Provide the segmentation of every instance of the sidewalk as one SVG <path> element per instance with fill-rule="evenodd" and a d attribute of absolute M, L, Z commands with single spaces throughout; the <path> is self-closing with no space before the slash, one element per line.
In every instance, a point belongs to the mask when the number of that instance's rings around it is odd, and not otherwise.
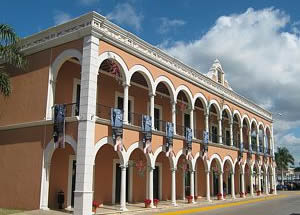
<path fill-rule="evenodd" d="M 151 214 L 160 212 L 171 209 L 182 208 L 189 208 L 202 207 L 208 206 L 233 202 L 237 202 L 251 199 L 269 197 L 275 195 L 266 195 L 256 196 L 256 195 L 252 197 L 248 195 L 246 198 L 242 198 L 238 197 L 236 199 L 232 199 L 229 195 L 225 200 L 218 200 L 213 197 L 211 202 L 209 202 L 203 198 L 198 199 L 194 204 L 188 204 L 186 200 L 177 200 L 177 207 L 174 207 L 171 203 L 171 201 L 160 201 L 157 208 L 145 208 L 143 203 L 138 203 L 134 204 L 128 203 L 127 206 L 128 211 L 119 211 L 120 205 L 105 205 L 102 207 L 97 209 L 96 213 L 97 215 L 114 214 L 120 214 L 124 215 L 133 214 L 138 214 L 142 213 L 147 214 Z M 51 210 L 47 211 L 39 210 L 35 210 L 33 211 L 29 211 L 13 214 L 16 215 L 69 215 L 74 213 L 71 211 L 59 211 Z"/>

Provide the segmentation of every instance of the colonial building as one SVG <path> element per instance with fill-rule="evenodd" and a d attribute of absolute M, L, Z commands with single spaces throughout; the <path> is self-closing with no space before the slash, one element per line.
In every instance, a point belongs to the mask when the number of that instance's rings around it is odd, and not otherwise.
<path fill-rule="evenodd" d="M 232 198 L 255 195 L 257 191 L 267 194 L 276 192 L 272 114 L 234 91 L 230 86 L 220 63 L 217 59 L 205 75 L 188 66 L 109 21 L 98 13 L 92 12 L 60 25 L 56 26 L 28 37 L 22 40 L 22 48 L 28 59 L 28 66 L 25 72 L 11 69 L 11 82 L 13 89 L 11 96 L 0 98 L 0 192 L 0 207 L 35 209 L 58 208 L 57 193 L 63 191 L 65 197 L 63 207 L 74 208 L 75 214 L 91 214 L 93 200 L 103 204 L 120 204 L 120 210 L 127 210 L 126 202 L 143 202 L 145 198 L 165 200 L 176 206 L 177 199 L 201 197 L 210 201 L 218 194 Z M 65 116 L 63 124 L 59 124 L 59 110 Z M 56 138 L 65 142 L 57 147 Z M 54 120 L 57 128 L 64 128 L 62 133 L 54 128 Z"/>

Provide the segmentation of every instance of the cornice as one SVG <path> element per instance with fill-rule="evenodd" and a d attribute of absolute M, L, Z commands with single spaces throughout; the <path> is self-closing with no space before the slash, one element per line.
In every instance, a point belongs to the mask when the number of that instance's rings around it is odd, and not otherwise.
<path fill-rule="evenodd" d="M 84 37 L 84 36 L 93 34 L 102 40 L 107 41 L 131 53 L 140 57 L 145 60 L 150 62 L 196 85 L 222 97 L 227 100 L 269 121 L 272 121 L 272 113 L 266 110 L 246 98 L 214 81 L 205 75 L 186 65 L 176 58 L 170 56 L 163 51 L 139 38 L 135 35 L 123 29 L 107 20 L 105 17 L 95 12 L 91 12 L 58 26 L 51 28 L 26 38 L 22 40 L 22 47 L 25 53 L 28 54 L 32 53 L 51 47 Z"/>

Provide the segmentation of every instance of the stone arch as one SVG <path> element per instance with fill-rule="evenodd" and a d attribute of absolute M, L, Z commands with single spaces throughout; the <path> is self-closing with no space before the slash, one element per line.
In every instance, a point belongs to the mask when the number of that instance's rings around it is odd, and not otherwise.
<path fill-rule="evenodd" d="M 204 114 L 207 114 L 207 109 L 208 103 L 206 98 L 202 93 L 198 92 L 199 93 L 196 93 L 192 100 L 193 106 L 195 106 L 196 100 L 199 99 L 201 100 L 199 101 L 201 101 L 204 108 Z"/>
<path fill-rule="evenodd" d="M 249 122 L 251 122 L 248 116 L 249 115 L 244 114 L 242 118 L 242 121 L 241 121 L 243 125 L 244 120 L 245 120 L 249 129 L 251 128 L 251 123 Z"/>
<path fill-rule="evenodd" d="M 181 149 L 176 155 L 174 162 L 174 165 L 177 169 L 177 165 L 179 160 L 181 156 L 181 155 L 185 155 L 183 149 Z M 192 160 L 187 162 L 191 165 L 193 171 L 195 167 L 193 164 Z"/>
<path fill-rule="evenodd" d="M 94 147 L 94 149 L 93 160 L 95 161 L 96 156 L 98 152 L 101 148 L 102 147 L 107 144 L 112 145 L 110 146 L 114 147 L 114 145 L 111 137 L 104 137 L 98 141 L 97 142 Z M 117 153 L 121 162 L 121 164 L 127 164 L 125 163 L 126 161 L 126 153 L 124 150 L 120 152 L 118 151 Z"/>
<path fill-rule="evenodd" d="M 225 156 L 223 160 L 222 167 L 223 165 L 223 170 L 224 168 L 226 160 L 227 162 L 228 160 L 231 165 L 231 169 L 234 173 L 234 163 L 231 157 L 232 156 Z"/>
<path fill-rule="evenodd" d="M 153 77 L 151 73 L 147 68 L 142 65 L 133 65 L 135 66 L 131 67 L 128 73 L 128 77 L 127 84 L 130 85 L 130 82 L 132 77 L 134 73 L 139 72 L 141 73 L 147 82 L 149 90 L 149 93 L 153 93 L 154 91 L 154 81 Z"/>
<path fill-rule="evenodd" d="M 218 115 L 218 119 L 220 119 L 221 115 L 220 117 L 221 111 L 221 109 L 219 103 L 215 100 L 213 99 L 209 101 L 207 113 L 211 112 L 210 111 L 210 108 L 213 104 L 216 108 L 217 114 Z"/>
<path fill-rule="evenodd" d="M 242 117 L 239 111 L 238 110 L 234 110 L 232 114 L 232 119 L 235 115 L 239 116 L 237 117 L 239 121 L 238 121 L 241 127 L 242 125 Z"/>
<path fill-rule="evenodd" d="M 181 85 L 177 87 L 175 93 L 175 99 L 176 101 L 178 99 L 178 95 L 180 91 L 183 91 L 185 94 L 187 98 L 189 103 L 191 106 L 191 108 L 194 108 L 194 104 L 192 103 L 193 97 L 191 92 L 188 87 L 185 86 L 185 85 Z"/>
<path fill-rule="evenodd" d="M 252 118 L 250 122 L 251 127 L 254 122 L 255 127 L 256 125 L 257 133 L 259 129 L 258 128 L 258 124 L 255 118 Z"/>
<path fill-rule="evenodd" d="M 121 72 L 122 72 L 123 82 L 126 83 L 127 83 L 129 79 L 128 74 L 128 68 L 125 62 L 122 58 L 122 57 L 115 53 L 111 51 L 106 51 L 108 52 L 103 52 L 102 54 L 98 56 L 98 60 L 97 65 L 99 69 L 101 65 L 104 60 L 109 59 L 113 59 L 122 67 Z"/>
<path fill-rule="evenodd" d="M 153 94 L 156 94 L 156 89 L 159 83 L 161 83 L 161 82 L 165 84 L 168 89 L 171 96 L 171 101 L 175 101 L 175 95 L 176 91 L 174 86 L 170 79 L 169 79 L 165 76 L 162 75 L 157 78 L 156 79 L 154 83 L 153 92 Z"/>
<path fill-rule="evenodd" d="M 223 172 L 223 163 L 221 158 L 218 154 L 214 154 L 210 157 L 209 164 L 209 170 L 211 167 L 211 165 L 214 159 L 216 159 L 217 163 L 217 164 L 219 167 L 221 172 Z"/>
<path fill-rule="evenodd" d="M 194 166 L 194 168 L 196 164 L 198 159 L 201 159 L 203 161 L 205 169 L 206 171 L 210 170 L 208 168 L 209 164 L 207 159 L 204 159 L 207 157 L 202 157 L 200 152 L 197 152 L 194 157 L 192 161 Z"/>
<path fill-rule="evenodd" d="M 224 112 L 225 110 L 228 114 L 229 120 L 230 118 L 230 123 L 234 122 L 233 121 L 233 116 L 231 111 L 228 105 L 224 105 L 222 111 L 222 112 L 220 116 L 222 117 L 223 110 Z"/>
<path fill-rule="evenodd" d="M 140 149 L 144 154 L 143 149 L 143 143 L 141 142 L 136 142 L 131 145 L 130 146 L 127 151 L 126 154 L 126 158 L 125 163 L 127 164 L 133 151 L 136 149 Z M 154 157 L 152 153 L 146 154 L 145 153 L 146 160 L 147 158 L 147 163 L 153 168 L 155 168 L 155 164 Z"/>
<path fill-rule="evenodd" d="M 154 152 L 153 157 L 153 162 L 155 165 L 155 163 L 157 159 L 157 158 L 162 151 L 163 153 L 163 146 L 159 146 L 161 147 L 158 147 L 156 151 Z M 175 168 L 175 158 L 176 157 L 172 156 L 170 157 L 169 158 L 170 166 L 171 168 Z"/>
<path fill-rule="evenodd" d="M 47 104 L 46 115 L 47 119 L 51 119 L 52 117 L 52 113 L 51 109 L 54 104 L 55 90 L 56 86 L 55 82 L 57 78 L 58 71 L 59 71 L 61 67 L 68 59 L 75 58 L 79 61 L 79 62 L 81 66 L 82 60 L 82 55 L 80 51 L 76 49 L 69 49 L 65 50 L 58 55 L 50 66 L 49 69 L 49 73 L 48 92 L 48 97 Z"/>

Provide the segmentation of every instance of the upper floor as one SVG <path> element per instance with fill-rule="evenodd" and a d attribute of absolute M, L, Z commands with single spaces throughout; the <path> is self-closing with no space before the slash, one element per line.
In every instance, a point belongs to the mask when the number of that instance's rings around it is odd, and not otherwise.
<path fill-rule="evenodd" d="M 241 142 L 245 148 L 263 152 L 272 149 L 272 114 L 233 91 L 225 78 L 225 74 L 219 61 L 215 61 L 207 75 L 201 73 L 185 65 L 179 61 L 108 21 L 99 14 L 93 12 L 63 24 L 46 30 L 23 40 L 23 49 L 27 56 L 30 65 L 25 72 L 13 72 L 11 78 L 13 92 L 11 96 L 7 98 L 0 97 L 0 127 L 16 127 L 23 123 L 36 123 L 52 120 L 53 104 L 66 104 L 66 115 L 74 120 L 80 119 L 80 98 L 84 97 L 81 92 L 82 86 L 86 84 L 82 79 L 81 72 L 83 66 L 96 66 L 98 71 L 96 81 L 96 110 L 94 116 L 98 123 L 109 123 L 111 107 L 118 108 L 124 110 L 124 123 L 134 129 L 141 127 L 141 115 L 152 115 L 153 130 L 159 134 L 164 135 L 166 122 L 172 122 L 175 128 L 175 133 L 179 138 L 184 136 L 186 127 L 192 128 L 194 140 L 203 140 L 203 131 L 209 132 L 210 142 L 238 148 Z M 97 40 L 96 45 L 95 56 L 90 56 L 84 52 L 85 42 L 84 37 L 89 35 Z M 94 65 L 84 65 L 83 57 L 90 57 Z"/>

